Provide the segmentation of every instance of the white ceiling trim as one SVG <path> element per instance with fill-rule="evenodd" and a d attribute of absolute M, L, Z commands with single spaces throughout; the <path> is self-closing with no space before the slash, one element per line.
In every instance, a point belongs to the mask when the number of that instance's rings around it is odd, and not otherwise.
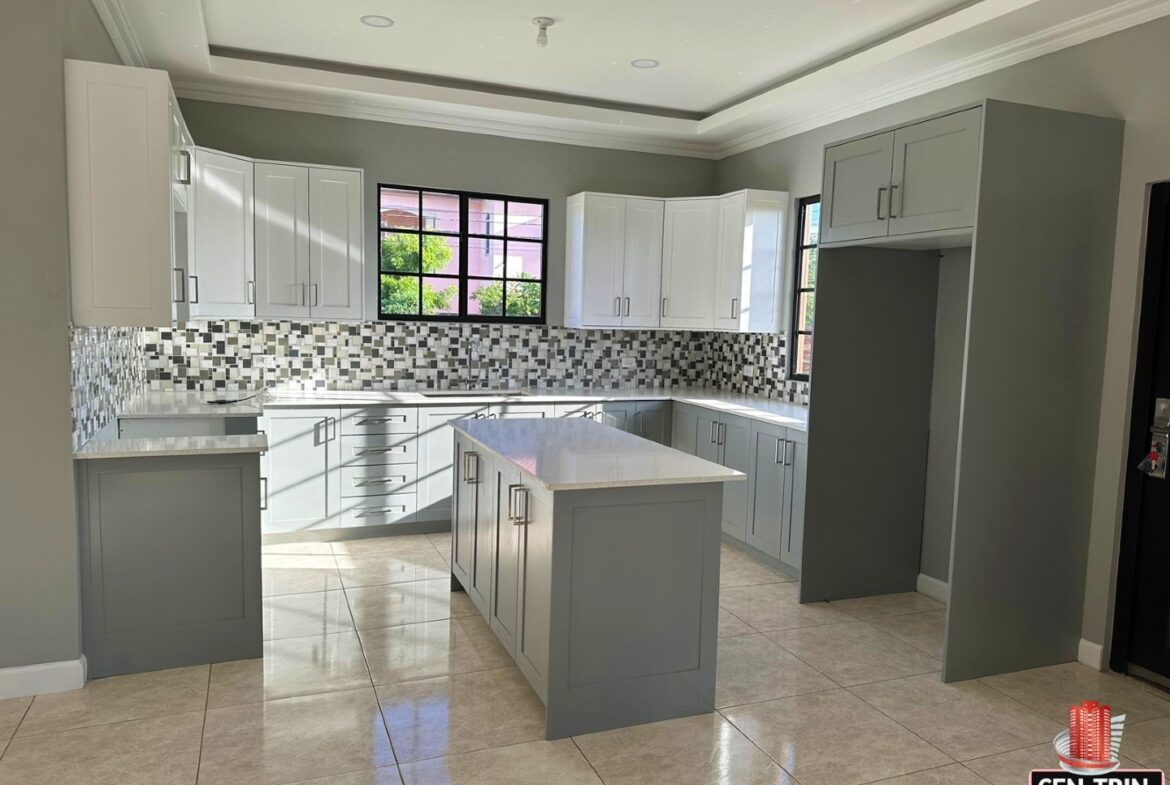
<path fill-rule="evenodd" d="M 723 158 L 878 109 L 1082 43 L 1160 18 L 1170 14 L 1170 0 L 1128 0 L 1119 4 L 1054 26 L 932 70 L 929 74 L 892 83 L 884 91 L 868 93 L 864 99 L 844 102 L 835 107 L 820 106 L 765 128 L 743 134 L 716 147 L 716 158 Z"/>
<path fill-rule="evenodd" d="M 527 122 L 514 122 L 413 108 L 391 107 L 374 101 L 351 97 L 343 98 L 321 93 L 292 91 L 267 85 L 228 83 L 207 79 L 183 77 L 173 79 L 173 88 L 177 96 L 182 98 L 370 120 L 453 131 L 475 133 L 546 142 L 709 159 L 719 157 L 713 145 L 703 142 L 679 142 L 657 139 L 640 140 L 630 136 L 543 126 Z"/>
<path fill-rule="evenodd" d="M 91 0 L 93 5 L 123 63 L 130 66 L 147 67 L 147 61 L 131 25 L 119 0 Z"/>

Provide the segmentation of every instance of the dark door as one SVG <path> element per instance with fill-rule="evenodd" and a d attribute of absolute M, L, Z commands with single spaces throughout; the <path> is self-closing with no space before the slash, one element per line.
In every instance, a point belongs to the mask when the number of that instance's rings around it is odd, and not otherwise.
<path fill-rule="evenodd" d="M 1151 194 L 1144 279 L 1126 480 L 1113 652 L 1111 658 L 1112 668 L 1170 686 L 1170 582 L 1166 575 L 1170 560 L 1170 480 L 1165 477 L 1165 452 L 1170 430 L 1170 182 L 1154 186 Z"/>

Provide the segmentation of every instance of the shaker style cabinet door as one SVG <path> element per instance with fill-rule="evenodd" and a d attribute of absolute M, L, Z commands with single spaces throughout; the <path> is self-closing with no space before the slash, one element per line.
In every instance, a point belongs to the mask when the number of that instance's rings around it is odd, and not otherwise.
<path fill-rule="evenodd" d="M 261 469 L 264 480 L 264 501 L 263 533 L 284 533 L 339 526 L 338 517 L 341 511 L 339 411 L 334 409 L 273 409 L 264 417 L 264 429 L 268 436 L 270 448 L 262 457 Z"/>
<path fill-rule="evenodd" d="M 737 330 L 740 324 L 740 315 L 746 304 L 743 289 L 745 274 L 750 281 L 751 268 L 745 270 L 744 255 L 744 239 L 746 219 L 747 194 L 742 192 L 719 198 L 718 259 L 716 269 L 714 327 L 718 329 Z"/>
<path fill-rule="evenodd" d="M 711 328 L 714 323 L 714 297 L 713 292 L 718 241 L 719 203 L 718 199 L 687 199 L 667 202 L 665 210 L 663 252 L 662 283 L 661 327 L 701 329 Z"/>
<path fill-rule="evenodd" d="M 359 171 L 351 170 L 310 168 L 308 172 L 309 186 L 309 307 L 312 318 L 331 319 L 361 319 L 363 308 L 362 288 L 364 255 L 362 225 L 362 176 Z"/>
<path fill-rule="evenodd" d="M 789 444 L 786 460 L 786 480 L 785 491 L 789 500 L 784 507 L 786 515 L 779 559 L 786 564 L 797 569 L 801 569 L 801 561 L 805 512 L 805 488 L 807 483 L 808 449 L 807 432 L 790 429 L 786 432 Z"/>
<path fill-rule="evenodd" d="M 894 133 L 893 171 L 889 217 L 890 236 L 970 227 L 974 225 L 977 176 L 981 134 L 982 108 L 978 107 L 898 129 Z"/>
<path fill-rule="evenodd" d="M 827 148 L 825 152 L 821 233 L 821 243 L 827 243 L 887 236 L 888 229 L 891 176 L 895 133 L 891 131 Z"/>
<path fill-rule="evenodd" d="M 589 326 L 621 326 L 623 259 L 625 243 L 625 198 L 586 194 L 584 210 L 581 319 L 583 324 Z"/>
<path fill-rule="evenodd" d="M 751 420 L 733 415 L 721 414 L 717 432 L 717 440 L 720 444 L 722 463 L 725 467 L 749 474 L 751 470 L 752 455 L 750 441 Z M 722 518 L 724 531 L 743 541 L 746 537 L 748 513 L 748 481 L 744 481 L 724 483 Z"/>
<path fill-rule="evenodd" d="M 663 236 L 664 202 L 660 200 L 626 198 L 625 203 L 625 229 L 622 277 L 622 327 L 659 327 Z"/>
<path fill-rule="evenodd" d="M 253 190 L 253 164 L 251 160 L 197 147 L 193 182 L 194 254 L 190 264 L 188 294 L 192 316 L 248 318 L 255 315 L 255 276 Z"/>
<path fill-rule="evenodd" d="M 503 471 L 493 464 L 491 480 L 496 490 L 493 510 L 492 567 L 491 571 L 492 588 L 490 602 L 489 625 L 510 655 L 515 656 L 518 625 L 518 611 L 520 538 L 522 527 L 515 524 L 511 501 L 508 488 L 510 470 Z"/>
<path fill-rule="evenodd" d="M 787 488 L 785 460 L 787 445 L 786 428 L 757 423 L 752 427 L 752 471 L 749 477 L 749 516 L 746 543 L 776 559 L 780 559 L 784 522 L 784 511 L 789 503 Z"/>
<path fill-rule="evenodd" d="M 309 170 L 300 166 L 257 162 L 254 166 L 255 194 L 255 239 L 256 317 L 307 318 L 310 314 Z"/>

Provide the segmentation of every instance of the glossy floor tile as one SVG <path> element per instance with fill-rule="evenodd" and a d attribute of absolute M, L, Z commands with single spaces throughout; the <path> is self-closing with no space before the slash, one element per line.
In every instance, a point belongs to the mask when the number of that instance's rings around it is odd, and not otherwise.
<path fill-rule="evenodd" d="M 264 596 L 330 591 L 342 588 L 336 564 L 332 555 L 265 554 L 262 558 L 262 590 Z"/>
<path fill-rule="evenodd" d="M 479 615 L 367 630 L 360 632 L 365 655 L 374 683 L 383 684 L 506 667 L 512 664 L 512 658 Z"/>
<path fill-rule="evenodd" d="M 0 700 L 0 742 L 6 741 L 13 735 L 33 700 L 30 696 Z"/>
<path fill-rule="evenodd" d="M 1160 769 L 1170 772 L 1170 718 L 1160 718 L 1140 723 L 1127 724 L 1122 740 L 1121 753 L 1139 762 L 1143 767 Z"/>
<path fill-rule="evenodd" d="M 448 578 L 450 574 L 449 568 L 434 548 L 428 547 L 415 552 L 393 553 L 376 553 L 360 556 L 340 555 L 335 557 L 340 578 L 345 588 L 383 585 L 422 580 Z"/>
<path fill-rule="evenodd" d="M 265 598 L 263 605 L 263 638 L 267 640 L 334 634 L 354 630 L 353 622 L 344 591 L 337 591 L 283 595 Z"/>
<path fill-rule="evenodd" d="M 941 661 L 932 657 L 868 624 L 853 621 L 853 623 L 791 629 L 767 633 L 769 638 L 840 685 L 849 686 L 919 674 L 941 671 Z"/>
<path fill-rule="evenodd" d="M 725 608 L 720 608 L 719 612 L 718 631 L 718 638 L 752 634 L 756 631 Z"/>
<path fill-rule="evenodd" d="M 204 711 L 210 667 L 204 665 L 191 667 L 99 679 L 88 682 L 82 689 L 38 696 L 34 699 L 16 733 L 17 737 L 194 711 Z"/>
<path fill-rule="evenodd" d="M 478 613 L 465 592 L 452 592 L 449 577 L 437 580 L 417 581 L 406 583 L 347 589 L 346 593 L 357 629 L 361 630 L 433 621 L 454 617 L 469 616 Z"/>
<path fill-rule="evenodd" d="M 940 660 L 943 656 L 946 614 L 945 610 L 881 617 L 870 622 L 874 626 L 925 653 Z"/>
<path fill-rule="evenodd" d="M 719 604 L 759 632 L 853 621 L 852 617 L 826 603 L 814 603 L 800 604 L 798 600 L 798 586 L 794 583 L 778 583 L 752 586 L 721 588 Z"/>
<path fill-rule="evenodd" d="M 401 779 L 397 765 L 392 765 L 378 768 L 300 781 L 294 785 L 401 785 Z"/>
<path fill-rule="evenodd" d="M 721 554 L 720 583 L 722 587 L 754 585 L 782 582 L 792 582 L 791 577 L 746 555 L 726 547 Z"/>
<path fill-rule="evenodd" d="M 1118 675 L 1099 672 L 1079 663 L 1068 663 L 1061 665 L 1040 668 L 984 678 L 980 681 L 1012 697 L 1051 719 L 1061 722 L 1067 721 L 1069 706 L 1090 698 L 1110 705 L 1114 716 L 1127 714 L 1127 722 L 1132 723 L 1170 715 L 1170 701 L 1159 696 L 1137 682 Z"/>
<path fill-rule="evenodd" d="M 274 785 L 388 766 L 395 763 L 389 739 L 382 721 L 373 688 L 284 699 L 208 710 L 199 772 L 199 785 L 235 785 L 258 782 Z"/>
<path fill-rule="evenodd" d="M 432 533 L 426 535 L 434 548 L 444 557 L 448 558 L 451 551 L 451 532 L 442 532 L 440 533 Z"/>
<path fill-rule="evenodd" d="M 953 763 L 948 756 L 845 690 L 834 690 L 752 704 L 724 710 L 723 714 L 752 741 L 804 785 L 855 785 Z"/>
<path fill-rule="evenodd" d="M 964 761 L 1052 741 L 1057 732 L 1068 725 L 1050 720 L 977 680 L 945 684 L 934 674 L 852 687 L 853 693 L 959 761 Z"/>
<path fill-rule="evenodd" d="M 341 633 L 265 641 L 263 658 L 212 664 L 208 704 L 212 708 L 327 692 L 343 691 L 372 686 L 361 643 L 355 631 Z"/>
<path fill-rule="evenodd" d="M 881 785 L 987 785 L 984 779 L 961 764 L 957 763 L 904 775 L 881 781 Z M 1028 782 L 1026 778 L 1015 781 L 1012 785 L 1024 785 Z"/>
<path fill-rule="evenodd" d="M 1031 770 L 1044 768 L 1055 769 L 1059 764 L 1053 745 L 1049 742 L 1022 749 L 967 761 L 963 764 L 994 785 L 1020 785 L 1028 782 L 1028 775 Z M 1122 766 L 1127 768 L 1138 767 L 1137 763 L 1123 754 L 1121 758 Z"/>
<path fill-rule="evenodd" d="M 203 711 L 197 711 L 14 738 L 0 760 L 0 785 L 190 785 L 194 783 L 199 763 L 200 740 L 204 716 Z"/>
<path fill-rule="evenodd" d="M 601 785 L 601 781 L 572 741 L 565 739 L 552 742 L 538 741 L 401 764 L 401 772 L 405 785 Z"/>
<path fill-rule="evenodd" d="M 716 689 L 716 708 L 762 701 L 836 688 L 836 684 L 786 651 L 761 633 L 720 639 L 718 643 Z"/>
<path fill-rule="evenodd" d="M 941 603 L 917 592 L 908 592 L 832 601 L 834 607 L 862 620 L 868 620 L 888 616 L 942 610 L 945 606 Z"/>
<path fill-rule="evenodd" d="M 435 550 L 428 535 L 421 534 L 415 535 L 400 535 L 376 538 L 369 538 L 332 542 L 331 547 L 334 554 L 339 556 L 343 555 L 356 556 L 379 554 L 398 554 L 415 553 L 422 551 Z"/>
<path fill-rule="evenodd" d="M 333 550 L 329 542 L 294 542 L 290 543 L 263 545 L 261 549 L 262 554 L 319 555 L 332 556 Z"/>
<path fill-rule="evenodd" d="M 792 777 L 719 714 L 707 714 L 574 737 L 574 741 L 606 785 L 795 785 Z"/>
<path fill-rule="evenodd" d="M 545 735 L 545 708 L 515 666 L 509 668 L 379 686 L 377 692 L 399 762 L 417 760 L 543 739 Z"/>

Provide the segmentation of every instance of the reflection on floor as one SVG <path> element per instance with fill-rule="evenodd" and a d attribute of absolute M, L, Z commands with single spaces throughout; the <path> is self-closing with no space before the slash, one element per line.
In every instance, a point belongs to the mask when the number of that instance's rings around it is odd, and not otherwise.
<path fill-rule="evenodd" d="M 943 606 L 911 593 L 801 607 L 791 579 L 728 547 L 723 557 L 716 713 L 547 743 L 541 740 L 544 709 L 464 595 L 448 592 L 447 534 L 349 542 L 267 547 L 264 566 L 265 658 L 94 681 L 76 692 L 0 701 L 0 785 L 213 784 L 411 785 L 648 784 L 853 785 L 886 779 L 895 785 L 1020 785 L 1029 769 L 1054 765 L 1050 740 L 1061 728 L 1068 704 L 1092 696 L 1129 715 L 1122 748 L 1126 764 L 1170 769 L 1170 700 L 1150 686 L 1073 663 L 945 686 L 939 680 Z"/>

